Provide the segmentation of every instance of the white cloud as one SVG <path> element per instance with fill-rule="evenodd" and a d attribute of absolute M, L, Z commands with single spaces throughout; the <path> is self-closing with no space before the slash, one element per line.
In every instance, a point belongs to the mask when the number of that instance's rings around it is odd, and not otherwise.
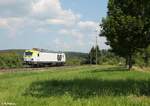
<path fill-rule="evenodd" d="M 0 28 L 7 28 L 8 26 L 8 21 L 5 19 L 0 18 Z"/>
<path fill-rule="evenodd" d="M 0 5 L 8 5 L 16 3 L 16 0 L 0 0 Z"/>
<path fill-rule="evenodd" d="M 35 32 L 40 33 L 45 33 L 50 32 L 48 33 L 52 32 L 50 29 L 42 27 L 38 27 L 35 31 Z"/>
<path fill-rule="evenodd" d="M 42 35 L 44 34 L 53 32 L 53 35 L 49 34 L 49 36 L 53 36 L 52 39 L 55 39 L 53 43 L 57 45 L 57 48 L 62 48 L 66 49 L 75 48 L 81 48 L 91 44 L 89 44 L 89 43 L 92 38 L 96 35 L 96 31 L 98 27 L 98 23 L 93 21 L 87 21 L 81 20 L 81 16 L 70 9 L 64 9 L 61 5 L 60 0 L 0 0 L 0 28 L 7 28 L 9 33 L 9 36 L 13 38 L 14 37 L 16 37 L 18 32 L 20 32 L 23 27 L 24 29 L 22 30 L 28 29 L 31 31 L 36 32 L 38 35 L 39 33 Z M 70 44 L 64 40 L 69 39 L 76 43 L 74 43 Z M 57 38 L 61 36 L 61 38 Z"/>
<path fill-rule="evenodd" d="M 56 49 L 61 51 L 65 50 L 67 50 L 71 49 L 71 45 L 68 45 L 65 41 L 61 41 L 63 40 L 57 38 L 57 40 L 56 38 L 53 42 L 55 45 Z M 64 50 L 62 50 L 62 49 L 63 49 Z"/>
<path fill-rule="evenodd" d="M 59 0 L 39 0 L 35 2 L 32 2 L 32 7 L 31 16 L 35 17 L 33 18 L 41 19 L 45 19 L 47 23 L 48 22 L 49 24 L 53 24 L 60 25 L 58 24 L 65 25 L 72 25 L 79 19 L 80 15 L 76 14 L 71 11 L 71 9 L 65 10 L 62 8 Z"/>
<path fill-rule="evenodd" d="M 65 20 L 61 19 L 49 19 L 48 18 L 47 23 L 57 25 L 66 25 L 67 24 Z"/>
<path fill-rule="evenodd" d="M 1 18 L 16 17 L 25 17 L 23 16 L 28 15 L 31 9 L 31 0 L 0 0 L 0 16 Z"/>
<path fill-rule="evenodd" d="M 8 29 L 9 35 L 8 36 L 12 38 L 15 37 L 16 37 L 16 33 L 20 30 L 19 29 L 23 27 L 24 19 L 23 18 L 13 17 L 9 17 L 7 18 L 0 18 L 0 27 L 3 28 Z"/>
<path fill-rule="evenodd" d="M 84 34 L 76 29 L 67 29 L 69 30 L 65 29 L 61 29 L 59 32 L 60 35 L 63 35 L 73 37 L 78 40 L 81 39 L 79 40 L 83 39 L 84 35 Z"/>
<path fill-rule="evenodd" d="M 95 31 L 98 26 L 98 23 L 91 21 L 80 21 L 78 24 L 79 28 L 88 30 L 89 29 L 95 29 Z"/>
<path fill-rule="evenodd" d="M 32 26 L 37 26 L 45 24 L 46 25 L 63 25 L 67 27 L 70 27 L 76 24 L 79 19 L 80 21 L 80 15 L 78 14 L 73 13 L 71 9 L 69 9 L 67 10 L 62 8 L 59 0 L 13 0 L 10 2 L 7 0 L 4 2 L 3 2 L 0 0 L 0 2 L 3 7 L 0 7 L 0 17 L 6 19 L 10 22 L 12 20 L 10 19 L 15 17 L 19 19 L 20 18 L 25 19 L 26 21 L 24 24 L 24 26 L 26 26 L 30 24 Z M 4 22 L 3 23 L 4 25 Z"/>
<path fill-rule="evenodd" d="M 61 6 L 60 5 L 59 0 L 38 0 L 33 2 L 32 3 L 32 11 L 31 9 L 32 14 L 38 16 L 38 15 L 44 17 L 48 18 L 49 17 L 57 16 L 61 10 Z"/>

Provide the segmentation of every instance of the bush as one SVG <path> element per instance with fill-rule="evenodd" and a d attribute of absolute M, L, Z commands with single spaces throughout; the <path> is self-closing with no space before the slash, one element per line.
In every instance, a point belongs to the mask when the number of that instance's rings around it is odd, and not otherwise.
<path fill-rule="evenodd" d="M 68 58 L 66 62 L 66 65 L 83 65 L 85 63 L 85 59 L 83 58 L 75 57 L 71 57 L 73 58 Z"/>
<path fill-rule="evenodd" d="M 121 63 L 121 65 L 125 64 L 125 60 L 123 58 L 115 56 L 109 57 L 106 56 L 102 56 L 99 60 L 100 65 L 101 64 L 114 65 L 120 65 Z"/>
<path fill-rule="evenodd" d="M 23 67 L 23 63 L 22 65 L 23 61 L 22 56 L 12 52 L 2 52 L 4 53 L 0 53 L 0 68 L 16 68 Z"/>

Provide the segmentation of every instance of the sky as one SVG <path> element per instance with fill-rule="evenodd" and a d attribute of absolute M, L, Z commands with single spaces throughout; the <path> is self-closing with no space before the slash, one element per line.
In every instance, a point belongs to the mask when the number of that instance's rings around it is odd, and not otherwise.
<path fill-rule="evenodd" d="M 101 22 L 101 18 L 106 17 L 107 11 L 107 0 L 0 0 L 0 50 L 9 49 L 27 49 L 38 48 L 47 49 L 55 51 L 69 51 L 84 52 L 88 52 L 95 43 L 95 39 L 98 34 L 100 30 L 99 25 Z M 100 47 L 100 49 L 105 49 L 110 48 L 105 45 L 106 39 L 102 37 L 98 37 L 98 44 Z"/>

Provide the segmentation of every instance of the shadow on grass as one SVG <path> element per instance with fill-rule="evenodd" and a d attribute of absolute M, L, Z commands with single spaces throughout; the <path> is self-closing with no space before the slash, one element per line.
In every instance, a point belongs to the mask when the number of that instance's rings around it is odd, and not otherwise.
<path fill-rule="evenodd" d="M 117 67 L 112 67 L 102 70 L 105 71 L 129 71 L 127 68 L 122 66 L 123 67 L 119 66 Z"/>
<path fill-rule="evenodd" d="M 129 80 L 105 80 L 87 79 L 77 79 L 73 80 L 51 80 L 34 82 L 30 85 L 28 89 L 27 88 L 24 95 L 27 96 L 31 96 L 39 98 L 42 97 L 58 96 L 62 96 L 65 94 L 67 94 L 71 96 L 75 99 L 80 98 L 87 98 L 93 96 L 125 96 L 129 95 L 146 96 L 150 96 L 150 80 L 144 80 L 140 81 L 134 80 L 127 79 Z"/>
<path fill-rule="evenodd" d="M 93 73 L 106 72 L 120 72 L 129 71 L 126 67 L 120 66 L 116 67 L 114 67 L 104 68 L 96 69 L 92 71 L 91 70 L 88 72 Z"/>

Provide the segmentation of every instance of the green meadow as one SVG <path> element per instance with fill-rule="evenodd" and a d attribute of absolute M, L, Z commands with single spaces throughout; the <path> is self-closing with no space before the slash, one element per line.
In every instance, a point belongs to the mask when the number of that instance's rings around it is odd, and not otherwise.
<path fill-rule="evenodd" d="M 20 106 L 150 106 L 150 72 L 142 72 L 133 70 L 129 71 L 122 67 L 110 66 L 75 66 L 73 67 L 63 67 L 44 69 L 35 71 L 23 71 L 19 70 L 19 68 L 17 72 L 12 72 L 0 73 L 0 105 L 9 106 L 9 105 Z"/>

